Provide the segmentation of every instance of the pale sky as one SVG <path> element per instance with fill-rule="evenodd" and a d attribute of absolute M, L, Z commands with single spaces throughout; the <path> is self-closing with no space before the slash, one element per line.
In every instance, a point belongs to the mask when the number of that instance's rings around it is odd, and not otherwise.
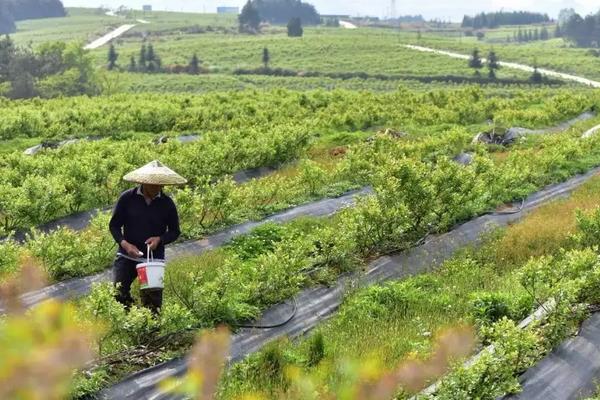
<path fill-rule="evenodd" d="M 468 0 L 431 1 L 415 0 L 396 0 L 396 15 L 421 14 L 427 19 L 436 18 L 447 20 L 460 21 L 464 14 L 472 14 L 483 11 L 512 10 L 525 10 L 546 12 L 553 18 L 557 17 L 558 11 L 566 7 L 572 7 L 582 14 L 600 11 L 600 5 L 597 0 L 482 0 L 478 1 Z M 74 6 L 97 7 L 102 4 L 111 7 L 122 5 L 134 8 L 141 8 L 141 4 L 151 4 L 156 10 L 215 12 L 217 6 L 242 6 L 246 0 L 63 0 L 65 6 Z M 391 0 L 309 0 L 321 14 L 340 14 L 386 16 L 390 14 L 390 8 Z"/>

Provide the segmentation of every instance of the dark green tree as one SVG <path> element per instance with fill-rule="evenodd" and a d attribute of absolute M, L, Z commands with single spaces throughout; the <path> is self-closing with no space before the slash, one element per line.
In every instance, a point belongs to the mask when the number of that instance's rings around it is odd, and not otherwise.
<path fill-rule="evenodd" d="M 196 75 L 200 73 L 200 61 L 196 54 L 193 54 L 193 55 L 188 66 L 188 71 L 191 75 L 192 74 Z"/>
<path fill-rule="evenodd" d="M 147 47 L 146 59 L 149 63 L 150 62 L 156 61 L 156 56 L 153 47 L 154 46 L 150 43 Z"/>
<path fill-rule="evenodd" d="M 544 41 L 549 39 L 549 33 L 547 28 L 545 27 L 544 26 L 541 30 L 540 35 L 540 40 L 542 40 Z"/>
<path fill-rule="evenodd" d="M 480 74 L 480 69 L 483 68 L 483 63 L 479 54 L 479 50 L 478 49 L 474 49 L 471 57 L 468 64 L 470 68 L 476 69 L 475 70 L 475 75 L 479 76 Z"/>
<path fill-rule="evenodd" d="M 543 81 L 543 77 L 541 73 L 539 71 L 537 65 L 534 65 L 534 70 L 530 78 L 530 81 L 535 84 L 541 84 Z"/>
<path fill-rule="evenodd" d="M 538 29 L 536 28 L 534 31 L 533 36 L 533 40 L 536 41 L 540 40 L 540 34 Z"/>
<path fill-rule="evenodd" d="M 291 19 L 288 23 L 287 28 L 288 37 L 302 37 L 303 35 L 303 29 L 300 17 L 296 17 Z"/>
<path fill-rule="evenodd" d="M 265 47 L 263 50 L 262 61 L 265 69 L 267 69 L 269 68 L 269 64 L 271 59 L 269 50 Z"/>
<path fill-rule="evenodd" d="M 108 70 L 112 70 L 116 67 L 116 63 L 119 56 L 114 46 L 115 45 L 111 43 L 108 54 Z"/>
<path fill-rule="evenodd" d="M 496 71 L 500 69 L 499 60 L 498 56 L 496 54 L 493 50 L 491 50 L 488 55 L 487 62 L 487 66 L 489 71 L 488 75 L 490 79 L 495 79 L 496 77 Z"/>
<path fill-rule="evenodd" d="M 524 40 L 524 36 L 522 31 L 519 27 L 518 32 L 517 39 L 519 43 L 523 42 Z"/>
<path fill-rule="evenodd" d="M 16 51 L 16 48 L 12 39 L 7 35 L 4 38 L 0 39 L 0 83 L 9 80 L 9 67 L 10 63 L 13 58 Z"/>
<path fill-rule="evenodd" d="M 130 58 L 130 62 L 128 67 L 128 71 L 131 72 L 137 72 L 137 64 L 134 56 L 132 55 Z"/>
<path fill-rule="evenodd" d="M 562 37 L 562 31 L 560 25 L 557 23 L 555 28 L 554 35 L 555 38 L 559 38 Z"/>
<path fill-rule="evenodd" d="M 14 17 L 7 3 L 3 1 L 0 1 L 0 34 L 7 34 L 16 32 L 16 26 Z"/>
<path fill-rule="evenodd" d="M 257 9 L 250 0 L 248 0 L 238 17 L 239 27 L 240 32 L 246 32 L 253 33 L 258 32 L 260 25 L 261 17 Z"/>
<path fill-rule="evenodd" d="M 139 58 L 138 69 L 142 72 L 146 71 L 147 59 L 147 49 L 145 43 L 143 43 L 141 47 Z"/>

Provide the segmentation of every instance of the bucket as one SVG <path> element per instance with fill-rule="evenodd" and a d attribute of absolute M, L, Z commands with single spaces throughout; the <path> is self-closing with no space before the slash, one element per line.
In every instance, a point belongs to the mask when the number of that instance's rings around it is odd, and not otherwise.
<path fill-rule="evenodd" d="M 165 263 L 160 261 L 155 261 L 152 252 L 148 245 L 147 254 L 147 260 L 145 263 L 141 263 L 136 266 L 138 278 L 140 285 L 140 289 L 144 290 L 149 289 L 162 289 L 164 286 L 163 282 L 165 267 Z"/>

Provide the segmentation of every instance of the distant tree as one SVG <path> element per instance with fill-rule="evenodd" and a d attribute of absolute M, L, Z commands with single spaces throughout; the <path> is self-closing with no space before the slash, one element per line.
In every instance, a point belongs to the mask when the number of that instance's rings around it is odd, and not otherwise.
<path fill-rule="evenodd" d="M 14 22 L 28 19 L 34 19 L 56 17 L 64 17 L 66 14 L 63 4 L 60 0 L 0 0 L 0 33 L 10 33 L 15 32 Z"/>
<path fill-rule="evenodd" d="M 252 0 L 252 4 L 257 11 L 261 18 L 259 19 L 275 24 L 286 24 L 293 18 L 300 18 L 304 25 L 318 25 L 321 19 L 317 11 L 313 5 L 297 0 Z"/>
<path fill-rule="evenodd" d="M 515 42 L 519 42 L 517 32 L 515 31 L 513 31 L 513 41 Z"/>
<path fill-rule="evenodd" d="M 540 34 L 538 29 L 536 28 L 533 33 L 533 40 L 536 41 L 540 40 Z"/>
<path fill-rule="evenodd" d="M 118 57 L 119 56 L 114 46 L 115 45 L 111 43 L 108 54 L 108 70 L 112 70 L 115 68 Z"/>
<path fill-rule="evenodd" d="M 156 56 L 154 50 L 152 43 L 148 44 L 146 54 L 146 59 L 148 62 L 152 62 L 156 60 Z"/>
<path fill-rule="evenodd" d="M 53 42 L 45 43 L 34 50 L 30 47 L 17 47 L 8 36 L 0 40 L 0 83 L 7 83 L 11 86 L 7 95 L 12 98 L 28 98 L 33 96 L 48 97 L 54 97 L 62 95 L 98 94 L 97 78 L 91 56 L 78 43 Z"/>
<path fill-rule="evenodd" d="M 130 58 L 130 62 L 128 67 L 128 71 L 131 72 L 136 72 L 137 70 L 137 64 L 134 56 L 132 55 Z"/>
<path fill-rule="evenodd" d="M 485 28 L 495 28 L 501 25 L 526 25 L 536 23 L 548 22 L 550 20 L 547 14 L 536 13 L 532 12 L 518 11 L 513 12 L 499 11 L 501 12 L 482 13 L 472 16 L 463 16 L 462 28 L 469 27 L 476 29 Z"/>
<path fill-rule="evenodd" d="M 250 0 L 248 0 L 238 17 L 239 27 L 240 32 L 256 32 L 259 30 L 261 19 L 259 12 Z"/>
<path fill-rule="evenodd" d="M 0 83 L 7 81 L 9 78 L 9 69 L 10 63 L 14 56 L 17 50 L 11 38 L 7 34 L 4 38 L 0 39 Z"/>
<path fill-rule="evenodd" d="M 296 17 L 289 20 L 287 27 L 288 37 L 302 37 L 303 35 L 303 29 L 300 17 Z"/>
<path fill-rule="evenodd" d="M 540 40 L 542 40 L 544 41 L 549 39 L 549 34 L 548 30 L 545 26 L 541 29 L 540 36 Z"/>
<path fill-rule="evenodd" d="M 147 58 L 147 48 L 145 44 L 146 43 L 143 43 L 140 50 L 138 67 L 140 71 L 144 72 L 146 70 Z"/>
<path fill-rule="evenodd" d="M 489 78 L 494 79 L 496 78 L 496 71 L 500 69 L 499 60 L 499 59 L 496 54 L 492 49 L 489 53 L 487 60 L 487 65 L 489 72 L 488 74 Z"/>
<path fill-rule="evenodd" d="M 14 17 L 8 6 L 6 2 L 0 0 L 0 34 L 7 34 L 16 32 L 16 26 Z"/>
<path fill-rule="evenodd" d="M 557 26 L 561 26 L 561 27 L 567 23 L 576 13 L 574 9 L 572 8 L 567 8 L 559 10 L 558 19 Z"/>
<path fill-rule="evenodd" d="M 482 41 L 483 40 L 485 36 L 484 32 L 480 31 L 479 30 L 476 34 L 477 38 L 478 41 Z"/>
<path fill-rule="evenodd" d="M 527 40 L 528 42 L 533 40 L 533 35 L 532 30 L 528 30 L 527 33 Z"/>
<path fill-rule="evenodd" d="M 524 40 L 524 36 L 522 31 L 519 27 L 517 38 L 518 38 L 518 42 L 523 42 Z"/>
<path fill-rule="evenodd" d="M 200 73 L 200 61 L 197 55 L 198 54 L 193 54 L 193 55 L 188 66 L 188 73 L 196 75 Z"/>
<path fill-rule="evenodd" d="M 471 57 L 468 64 L 470 68 L 476 69 L 475 70 L 475 75 L 479 76 L 480 74 L 479 70 L 483 67 L 483 63 L 479 54 L 479 50 L 478 49 L 474 49 Z"/>
<path fill-rule="evenodd" d="M 531 83 L 540 84 L 543 82 L 543 77 L 541 73 L 539 71 L 537 65 L 534 64 L 534 70 L 530 78 Z"/>
<path fill-rule="evenodd" d="M 562 37 L 562 31 L 560 25 L 557 23 L 555 28 L 554 35 L 555 38 L 559 38 Z"/>
<path fill-rule="evenodd" d="M 270 59 L 271 59 L 269 50 L 265 47 L 263 50 L 262 61 L 265 69 L 268 69 L 269 67 Z"/>

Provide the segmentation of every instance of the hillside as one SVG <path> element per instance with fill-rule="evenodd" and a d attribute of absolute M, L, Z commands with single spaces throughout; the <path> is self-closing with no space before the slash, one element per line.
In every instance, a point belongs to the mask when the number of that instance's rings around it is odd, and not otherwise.
<path fill-rule="evenodd" d="M 288 15 L 265 17 L 256 30 L 248 30 L 236 15 L 150 11 L 68 8 L 65 15 L 37 14 L 17 17 L 16 32 L 0 42 L 0 398 L 89 399 L 413 399 L 584 398 L 595 394 L 600 368 L 593 351 L 569 351 L 593 343 L 599 302 L 600 152 L 600 61 L 593 47 L 574 47 L 542 13 L 479 13 L 464 25 L 434 21 L 332 17 L 304 24 L 299 38 L 288 33 Z M 123 177 L 156 159 L 184 178 L 185 184 L 171 186 Z M 158 263 L 164 275 L 152 293 L 139 282 L 137 264 Z M 284 12 L 313 10 L 295 2 Z M 122 276 L 126 267 L 134 282 L 131 289 Z M 577 364 L 559 363 L 562 356 L 577 359 Z M 547 383 L 548 370 L 557 378 Z"/>

